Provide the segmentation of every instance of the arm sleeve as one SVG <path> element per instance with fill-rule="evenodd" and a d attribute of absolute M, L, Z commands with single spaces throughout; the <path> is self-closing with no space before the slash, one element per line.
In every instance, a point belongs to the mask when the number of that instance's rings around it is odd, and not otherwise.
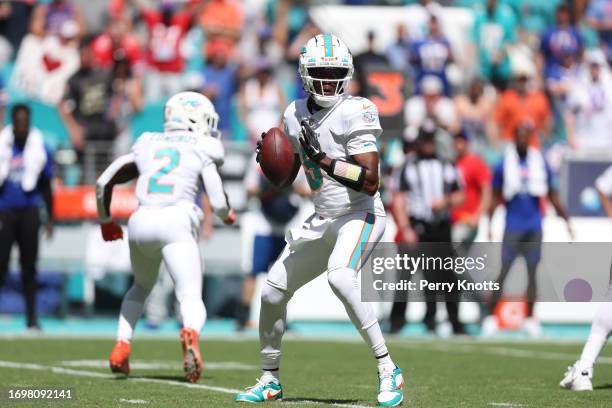
<path fill-rule="evenodd" d="M 605 172 L 596 179 L 595 184 L 596 188 L 603 194 L 607 196 L 612 195 L 612 166 L 610 166 Z"/>
<path fill-rule="evenodd" d="M 96 201 L 98 213 L 98 219 L 100 223 L 106 223 L 110 221 L 111 217 L 105 205 L 105 193 L 106 187 L 119 170 L 121 170 L 125 165 L 136 162 L 133 152 L 119 157 L 112 162 L 97 180 L 96 185 Z"/>
<path fill-rule="evenodd" d="M 204 185 L 205 190 L 209 198 L 212 207 L 216 215 L 225 220 L 229 216 L 230 208 L 223 186 L 220 176 L 217 170 L 217 166 L 212 162 L 208 162 L 202 170 L 201 175 Z"/>

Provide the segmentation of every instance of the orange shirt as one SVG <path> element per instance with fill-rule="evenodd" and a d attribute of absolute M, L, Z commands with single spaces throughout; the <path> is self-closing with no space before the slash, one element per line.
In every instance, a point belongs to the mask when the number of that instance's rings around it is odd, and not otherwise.
<path fill-rule="evenodd" d="M 244 22 L 244 18 L 240 3 L 233 0 L 214 0 L 207 3 L 204 7 L 199 17 L 200 24 L 211 34 L 221 34 L 229 32 L 239 33 L 242 28 Z"/>
<path fill-rule="evenodd" d="M 543 93 L 537 91 L 528 93 L 522 97 L 514 90 L 506 90 L 500 97 L 495 109 L 495 120 L 500 125 L 502 138 L 506 140 L 514 140 L 514 130 L 525 120 L 530 120 L 534 125 L 534 130 L 530 138 L 530 146 L 539 147 L 539 141 L 537 136 L 545 127 L 551 116 L 551 112 L 547 98 Z"/>

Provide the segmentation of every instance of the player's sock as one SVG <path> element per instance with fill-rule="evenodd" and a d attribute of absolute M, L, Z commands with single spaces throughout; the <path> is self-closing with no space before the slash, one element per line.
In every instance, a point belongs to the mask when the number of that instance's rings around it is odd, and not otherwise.
<path fill-rule="evenodd" d="M 612 304 L 608 303 L 604 303 L 597 311 L 594 318 L 588 339 L 583 349 L 582 354 L 578 363 L 581 369 L 588 369 L 592 368 L 608 338 L 612 330 Z"/>
<path fill-rule="evenodd" d="M 261 382 L 264 383 L 273 382 L 280 383 L 280 376 L 279 369 L 277 368 L 275 369 L 263 369 L 262 371 L 262 375 L 260 379 Z"/>
<path fill-rule="evenodd" d="M 261 361 L 264 372 L 268 371 L 272 376 L 275 370 L 277 374 L 280 365 L 281 349 L 281 343 L 282 337 L 286 328 L 286 307 L 291 295 L 285 291 L 272 286 L 267 281 L 262 290 L 259 328 L 261 351 Z"/>
<path fill-rule="evenodd" d="M 197 298 L 189 297 L 179 302 L 183 325 L 184 327 L 194 329 L 199 335 L 205 323 L 207 315 L 206 310 L 201 298 Z"/>
<path fill-rule="evenodd" d="M 129 343 L 132 339 L 135 326 L 143 311 L 145 301 L 150 291 L 135 283 L 134 283 L 124 297 L 121 307 L 118 326 L 117 339 Z"/>

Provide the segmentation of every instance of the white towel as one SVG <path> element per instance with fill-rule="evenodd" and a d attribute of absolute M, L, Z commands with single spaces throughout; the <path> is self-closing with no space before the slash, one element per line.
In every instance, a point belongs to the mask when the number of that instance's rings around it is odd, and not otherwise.
<path fill-rule="evenodd" d="M 31 127 L 24 149 L 23 160 L 24 171 L 22 179 L 22 187 L 24 191 L 29 192 L 33 190 L 36 186 L 41 173 L 47 161 L 47 154 L 44 145 L 43 135 L 38 129 Z M 9 174 L 12 155 L 12 148 L 14 141 L 14 137 L 12 125 L 7 125 L 0 133 L 0 186 L 5 182 Z"/>
<path fill-rule="evenodd" d="M 527 170 L 528 174 L 527 191 L 530 195 L 537 197 L 542 197 L 548 195 L 548 186 L 547 173 L 543 156 L 536 148 L 529 147 L 527 153 Z M 504 156 L 503 183 L 503 196 L 506 201 L 510 201 L 516 194 L 522 191 L 523 187 L 521 184 L 520 167 L 520 161 L 518 153 L 514 144 L 507 146 Z"/>

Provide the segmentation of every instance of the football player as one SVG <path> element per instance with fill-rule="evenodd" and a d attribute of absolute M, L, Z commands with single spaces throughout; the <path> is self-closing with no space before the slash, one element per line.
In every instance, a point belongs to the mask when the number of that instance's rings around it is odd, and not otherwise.
<path fill-rule="evenodd" d="M 606 298 L 607 302 L 601 304 L 594 317 L 591 327 L 590 333 L 579 360 L 573 365 L 569 367 L 560 383 L 561 388 L 570 389 L 576 391 L 592 391 L 593 366 L 612 332 L 612 267 L 611 265 L 609 286 Z M 612 165 L 603 174 L 599 176 L 595 183 L 601 203 L 606 215 L 612 219 L 612 204 L 609 197 L 612 196 Z"/>
<path fill-rule="evenodd" d="M 113 186 L 137 178 L 136 193 L 139 204 L 138 210 L 129 218 L 128 233 L 131 262 L 134 275 L 134 283 L 125 295 L 121 306 L 116 343 L 109 358 L 111 371 L 128 375 L 130 346 L 135 326 L 142 313 L 144 303 L 157 280 L 160 264 L 163 260 L 175 284 L 175 294 L 179 303 L 183 324 L 180 334 L 183 352 L 185 376 L 189 382 L 196 382 L 201 375 L 202 363 L 199 348 L 199 334 L 205 322 L 206 313 L 202 299 L 202 267 L 197 237 L 203 214 L 195 202 L 199 185 L 202 181 L 215 213 L 227 224 L 233 223 L 235 216 L 229 204 L 217 169 L 223 163 L 224 153 L 217 128 L 218 116 L 208 98 L 196 92 L 182 92 L 170 98 L 165 105 L 163 133 L 146 132 L 139 137 L 129 154 L 117 158 L 98 179 L 96 189 L 98 215 L 104 241 L 112 241 L 123 237 L 122 228 L 111 220 L 110 209 Z"/>
<path fill-rule="evenodd" d="M 279 373 L 282 337 L 286 328 L 286 307 L 295 291 L 325 271 L 332 290 L 345 306 L 348 315 L 371 350 L 378 365 L 379 381 L 378 404 L 382 406 L 397 406 L 403 401 L 403 378 L 400 368 L 395 365 L 389 354 L 376 317 L 370 303 L 362 303 L 358 275 L 374 244 L 380 240 L 385 228 L 385 211 L 379 195 L 379 157 L 376 141 L 382 131 L 376 106 L 368 99 L 346 95 L 347 87 L 353 73 L 352 55 L 346 45 L 336 36 L 329 34 L 319 34 L 309 40 L 301 50 L 299 61 L 299 73 L 309 97 L 294 101 L 285 110 L 282 122 L 287 135 L 293 144 L 297 163 L 301 162 L 312 191 L 315 213 L 305 221 L 301 228 L 289 230 L 286 236 L 287 245 L 270 270 L 262 292 L 259 328 L 260 335 L 262 374 L 255 385 L 235 397 L 236 401 L 260 402 L 282 398 L 283 393 Z"/>

